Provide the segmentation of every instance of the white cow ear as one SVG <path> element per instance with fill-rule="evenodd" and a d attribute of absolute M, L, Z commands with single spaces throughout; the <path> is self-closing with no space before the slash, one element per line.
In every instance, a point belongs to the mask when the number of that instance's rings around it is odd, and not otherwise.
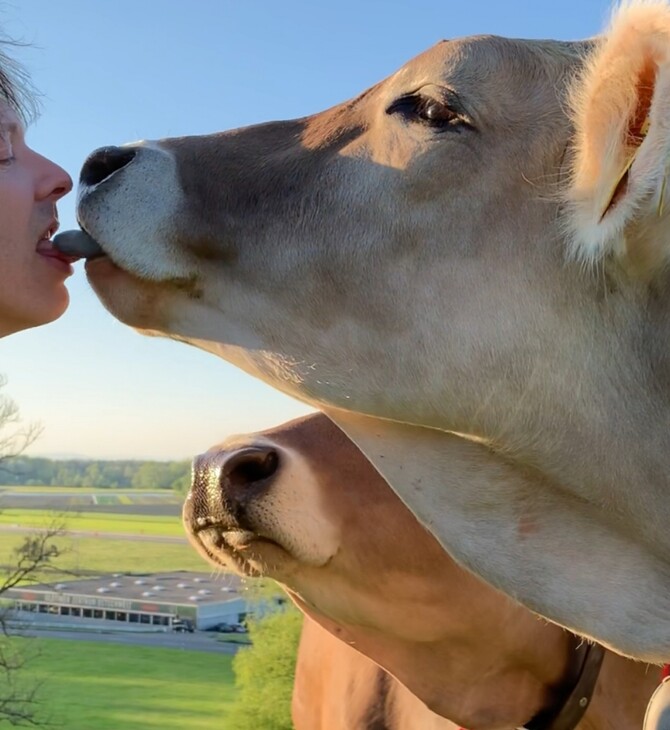
<path fill-rule="evenodd" d="M 656 0 L 639 0 L 628 3 L 616 12 L 609 31 L 598 41 L 574 85 L 571 102 L 574 127 L 572 167 L 566 206 L 573 254 L 582 261 L 595 262 L 610 254 L 618 257 L 627 266 L 649 272 L 663 265 L 670 257 L 670 21 L 670 4 Z"/>

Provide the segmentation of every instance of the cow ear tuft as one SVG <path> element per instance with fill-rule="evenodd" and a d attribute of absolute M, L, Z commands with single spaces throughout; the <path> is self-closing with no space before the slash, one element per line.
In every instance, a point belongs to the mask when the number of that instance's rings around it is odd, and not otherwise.
<path fill-rule="evenodd" d="M 670 4 L 656 0 L 639 0 L 625 4 L 616 11 L 610 28 L 602 38 L 597 40 L 572 88 L 571 106 L 574 129 L 571 175 L 566 194 L 567 220 L 574 257 L 594 263 L 609 255 L 617 256 L 625 264 L 637 269 L 654 270 L 670 259 L 670 200 L 666 200 L 670 187 L 665 185 L 670 169 Z"/>

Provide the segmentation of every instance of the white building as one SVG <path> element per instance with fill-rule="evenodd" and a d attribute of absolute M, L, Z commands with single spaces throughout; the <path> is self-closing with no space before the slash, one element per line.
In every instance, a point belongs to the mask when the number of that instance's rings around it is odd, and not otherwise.
<path fill-rule="evenodd" d="M 74 619 L 80 619 L 89 624 L 98 620 L 108 622 L 121 622 L 138 628 L 142 625 L 169 628 L 176 618 L 189 619 L 197 629 L 203 630 L 220 623 L 238 624 L 254 609 L 247 600 L 245 587 L 239 577 L 231 575 L 212 576 L 206 573 L 180 572 L 157 574 L 116 574 L 94 579 L 74 580 L 51 584 L 42 584 L 10 589 L 3 597 L 12 599 L 15 607 L 23 615 L 38 613 L 68 618 L 68 623 L 72 624 Z"/>

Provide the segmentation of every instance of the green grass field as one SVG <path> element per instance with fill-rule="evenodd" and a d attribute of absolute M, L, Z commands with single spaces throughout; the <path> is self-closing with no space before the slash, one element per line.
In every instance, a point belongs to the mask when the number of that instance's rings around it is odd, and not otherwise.
<path fill-rule="evenodd" d="M 62 552 L 55 563 L 61 571 L 92 571 L 98 573 L 131 572 L 166 572 L 178 570 L 199 571 L 207 572 L 211 569 L 189 544 L 159 543 L 108 538 L 70 538 L 64 537 L 55 539 L 56 544 Z M 25 535 L 0 533 L 0 564 L 13 565 L 17 561 L 12 555 L 12 550 L 23 542 Z M 58 576 L 49 575 L 41 578 L 50 581 L 57 580 Z"/>
<path fill-rule="evenodd" d="M 86 641 L 17 638 L 10 640 L 31 658 L 22 672 L 22 681 L 40 684 L 40 717 L 51 726 L 71 730 L 159 730 L 219 730 L 223 728 L 234 694 L 231 656 L 160 648 L 122 646 Z M 210 568 L 188 544 L 150 542 L 146 540 L 113 538 L 111 532 L 149 536 L 184 537 L 179 518 L 128 514 L 74 512 L 58 514 L 44 510 L 6 509 L 0 513 L 0 525 L 17 525 L 30 528 L 48 527 L 57 523 L 72 531 L 91 531 L 99 534 L 91 537 L 64 536 L 54 539 L 61 552 L 55 563 L 60 573 L 47 572 L 35 577 L 42 581 L 51 582 L 70 576 L 67 571 L 91 571 L 97 573 L 153 573 L 180 570 L 210 572 Z M 26 534 L 0 530 L 0 564 L 14 565 L 16 560 L 12 553 L 26 538 Z"/>
<path fill-rule="evenodd" d="M 153 730 L 159 728 L 169 730 L 220 730 L 226 727 L 225 719 L 234 694 L 231 656 L 169 649 L 111 645 L 101 643 L 52 639 L 13 639 L 21 649 L 32 656 L 22 675 L 25 682 L 43 682 L 40 692 L 44 716 L 56 726 L 73 730 Z"/>
<path fill-rule="evenodd" d="M 0 525 L 13 525 L 30 528 L 45 528 L 54 523 L 63 524 L 66 530 L 79 531 L 129 533 L 129 534 L 186 537 L 179 517 L 129 514 L 80 512 L 66 512 L 56 513 L 52 511 L 32 509 L 7 509 L 0 511 Z"/>

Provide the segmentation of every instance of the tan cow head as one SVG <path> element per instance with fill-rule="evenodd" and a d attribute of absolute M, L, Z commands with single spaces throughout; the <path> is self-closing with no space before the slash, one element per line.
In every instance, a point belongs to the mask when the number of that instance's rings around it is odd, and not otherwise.
<path fill-rule="evenodd" d="M 670 562 L 670 366 L 665 177 L 670 11 L 665 2 L 640 2 L 624 9 L 601 40 L 571 43 L 478 37 L 442 42 L 355 99 L 313 116 L 217 134 L 106 148 L 91 155 L 81 173 L 79 220 L 105 254 L 87 263 L 89 279 L 105 305 L 121 320 L 146 332 L 165 335 L 208 349 L 286 392 L 330 412 L 416 514 L 458 559 L 541 613 L 642 657 L 670 658 L 670 609 L 664 575 Z M 591 600 L 574 579 L 559 587 L 551 570 L 538 570 L 535 590 L 508 556 L 485 554 L 463 525 L 449 530 L 446 516 L 432 514 L 443 488 L 439 454 L 450 438 L 445 430 L 482 441 L 520 467 L 540 471 L 556 503 L 571 511 L 575 499 L 591 510 L 589 524 L 611 546 L 622 536 L 665 566 L 649 578 L 655 621 L 632 629 L 624 611 L 589 618 L 581 608 Z M 505 508 L 502 492 L 497 498 L 499 524 L 512 528 L 523 516 Z M 631 601 L 632 582 L 622 583 L 620 601 Z M 611 587 L 602 577 L 597 600 L 604 601 Z M 516 545 L 523 564 L 535 560 Z M 551 544 L 549 533 L 540 535 L 539 548 Z M 572 542 L 579 539 L 576 526 L 567 524 Z M 550 528 L 558 529 L 556 517 L 546 514 Z"/>
<path fill-rule="evenodd" d="M 300 609 L 322 626 L 385 668 L 437 713 L 474 729 L 520 727 L 547 704 L 564 675 L 574 643 L 565 631 L 542 620 L 457 565 L 406 508 L 352 442 L 322 414 L 314 414 L 262 432 L 231 438 L 195 459 L 191 489 L 184 507 L 184 524 L 194 546 L 211 564 L 249 576 L 268 576 L 281 582 Z M 465 491 L 476 492 L 479 522 L 486 525 L 494 549 L 503 554 L 510 549 L 510 539 L 492 518 L 490 483 L 505 491 L 509 502 L 542 499 L 542 481 L 504 467 L 496 457 L 455 436 L 444 465 L 445 509 L 450 523 L 468 530 L 458 515 Z M 587 541 L 570 546 L 565 532 L 556 535 L 548 550 L 564 554 L 553 577 L 560 584 L 571 580 L 583 554 L 596 574 L 616 570 L 629 581 L 638 581 L 635 591 L 644 592 L 649 566 L 634 566 L 626 544 L 611 545 L 610 554 L 621 551 L 622 559 L 604 562 L 600 539 L 589 530 L 583 512 L 558 513 L 559 520 L 577 522 Z M 613 712 L 616 728 L 638 727 L 657 676 L 638 663 L 630 662 L 648 684 L 640 690 L 639 678 L 628 685 L 633 721 L 629 726 L 618 710 Z M 538 523 L 530 510 L 518 529 L 531 555 L 535 552 Z M 608 597 L 616 612 L 637 610 L 631 602 L 617 602 L 614 590 Z M 583 609 L 593 616 L 609 607 L 597 598 Z M 348 681 L 341 672 L 324 694 L 336 693 Z M 349 689 L 348 709 L 353 712 L 357 706 L 356 691 Z M 325 668 L 312 666 L 313 680 L 317 684 Z M 313 666 L 328 661 L 319 653 L 311 662 Z M 649 617 L 639 612 L 631 621 L 646 622 Z M 532 573 L 537 566 L 530 561 L 525 569 Z"/>
<path fill-rule="evenodd" d="M 553 272 L 547 268 L 547 258 L 561 264 L 555 240 L 557 206 L 539 192 L 554 193 L 570 125 L 563 108 L 567 82 L 587 44 L 512 41 L 498 37 L 442 42 L 354 100 L 312 117 L 263 125 L 205 137 L 173 139 L 103 150 L 90 157 L 81 174 L 79 213 L 81 224 L 109 255 L 88 264 L 89 279 L 109 310 L 133 326 L 191 341 L 212 350 L 293 395 L 317 403 L 406 420 L 408 408 L 417 409 L 409 421 L 438 423 L 445 408 L 471 425 L 473 400 L 479 403 L 493 373 L 473 383 L 473 357 L 486 369 L 505 366 L 510 387 L 527 367 L 519 352 L 540 347 L 547 314 L 554 317 L 546 300 Z M 506 283 L 522 277 L 530 286 L 513 289 Z M 416 399 L 419 385 L 426 397 Z"/>
<path fill-rule="evenodd" d="M 349 439 L 322 414 L 315 414 L 257 434 L 231 438 L 194 461 L 192 487 L 184 506 L 184 524 L 194 547 L 212 564 L 252 577 L 267 576 L 280 581 L 303 612 L 390 671 L 437 714 L 474 728 L 517 727 L 535 715 L 546 695 L 535 688 L 560 680 L 570 641 L 563 631 L 546 623 L 456 566 L 395 495 Z M 523 672 L 506 671 L 511 656 L 524 656 Z M 482 646 L 486 646 L 486 679 L 477 680 Z M 544 650 L 535 657 L 519 645 L 536 646 L 544 636 Z"/>

